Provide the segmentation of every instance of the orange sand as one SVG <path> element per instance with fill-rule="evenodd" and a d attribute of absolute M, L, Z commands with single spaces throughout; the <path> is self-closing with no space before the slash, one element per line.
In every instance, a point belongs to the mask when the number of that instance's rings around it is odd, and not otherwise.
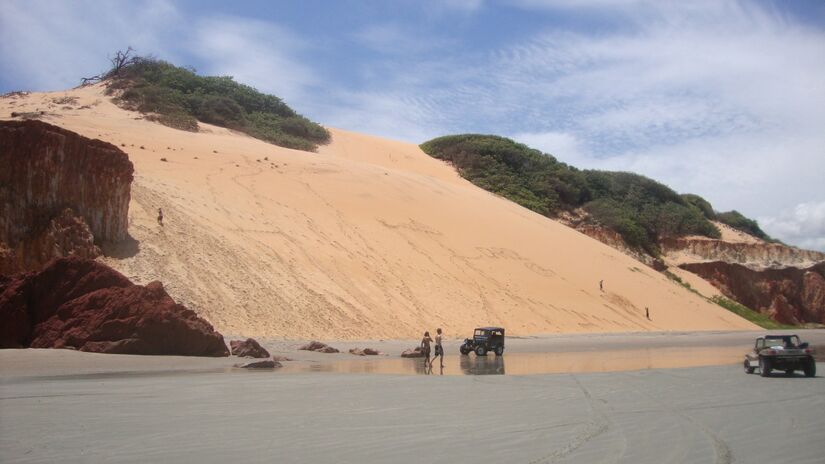
<path fill-rule="evenodd" d="M 153 123 L 111 104 L 100 85 L 64 92 L 42 93 L 0 100 L 0 115 L 6 119 L 11 111 L 47 110 L 46 121 L 123 147 L 135 165 L 129 232 L 136 242 L 108 249 L 110 256 L 103 260 L 140 284 L 160 279 L 173 297 L 206 317 L 222 332 L 237 335 L 327 339 L 408 338 L 441 325 L 451 334 L 465 334 L 478 325 L 503 325 L 514 335 L 563 332 L 612 332 L 678 330 L 755 329 L 752 324 L 686 290 L 629 257 L 567 227 L 482 190 L 461 179 L 450 166 L 426 156 L 417 146 L 330 128 L 334 140 L 316 154 L 280 148 L 223 128 L 202 124 L 200 133 L 184 132 Z M 66 95 L 79 97 L 69 110 L 51 100 Z M 156 224 L 157 208 L 164 208 L 165 227 Z M 651 309 L 652 321 L 644 319 L 645 306 Z M 605 279 L 604 293 L 599 290 L 599 279 Z"/>

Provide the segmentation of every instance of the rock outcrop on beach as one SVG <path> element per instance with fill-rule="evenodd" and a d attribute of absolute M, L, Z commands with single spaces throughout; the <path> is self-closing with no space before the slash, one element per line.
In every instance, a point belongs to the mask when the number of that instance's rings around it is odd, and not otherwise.
<path fill-rule="evenodd" d="M 727 296 L 746 306 L 764 313 L 781 323 L 789 324 L 816 323 L 825 324 L 825 262 L 803 269 L 792 267 L 774 269 L 754 270 L 742 265 L 717 261 L 711 262 L 682 264 L 680 267 L 696 274 L 711 282 Z"/>
<path fill-rule="evenodd" d="M 272 360 L 265 360 L 263 361 L 257 361 L 244 364 L 236 364 L 234 367 L 249 369 L 270 369 L 279 368 L 283 366 L 280 362 Z"/>
<path fill-rule="evenodd" d="M 39 121 L 0 121 L 0 236 L 0 273 L 9 274 L 25 270 L 37 270 L 53 258 L 72 255 L 83 257 L 93 257 L 101 253 L 96 244 L 122 242 L 127 236 L 128 212 L 133 166 L 125 153 L 110 143 L 87 138 L 65 129 Z"/>
<path fill-rule="evenodd" d="M 133 284 L 123 275 L 101 263 L 93 260 L 70 257 L 54 260 L 39 272 L 0 277 L 0 347 L 63 348 L 102 353 L 158 355 L 209 356 L 228 356 L 229 352 L 220 333 L 216 332 L 210 324 L 190 310 L 172 300 L 159 281 L 143 286 Z"/>
<path fill-rule="evenodd" d="M 416 348 L 408 349 L 406 350 L 401 353 L 401 357 L 406 358 L 417 358 L 424 357 L 424 354 L 420 347 L 414 347 Z"/>
<path fill-rule="evenodd" d="M 357 348 L 351 348 L 348 353 L 359 356 L 374 356 L 382 354 L 377 350 L 370 348 L 363 348 L 365 349 Z"/>
<path fill-rule="evenodd" d="M 299 350 L 319 352 L 322 353 L 337 353 L 341 352 L 337 349 L 321 342 L 316 341 L 312 341 L 307 344 L 300 347 Z"/>
<path fill-rule="evenodd" d="M 270 356 L 267 350 L 262 347 L 257 341 L 251 338 L 244 340 L 236 340 L 230 341 L 230 349 L 232 355 L 241 357 L 262 358 L 267 358 Z"/>

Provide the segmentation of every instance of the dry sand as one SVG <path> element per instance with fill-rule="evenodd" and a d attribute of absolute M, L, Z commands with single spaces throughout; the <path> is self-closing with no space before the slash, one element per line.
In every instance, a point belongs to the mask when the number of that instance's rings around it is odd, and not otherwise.
<path fill-rule="evenodd" d="M 250 372 L 225 368 L 238 359 L 217 359 L 99 355 L 58 350 L 1 350 L 0 355 L 0 460 L 5 463 L 68 462 L 263 462 L 364 463 L 395 462 L 656 463 L 820 463 L 825 449 L 821 435 L 825 422 L 825 384 L 820 377 L 762 377 L 744 374 L 738 362 L 713 367 L 530 375 L 436 376 L 288 373 L 281 371 Z M 570 335 L 513 340 L 503 360 L 537 349 L 609 351 L 629 346 L 653 349 L 740 348 L 742 354 L 757 333 L 720 333 Z M 803 338 L 815 343 L 825 342 L 825 331 L 804 331 Z M 317 357 L 354 358 L 349 355 L 289 354 L 308 357 L 297 363 L 312 363 Z M 401 348 L 401 342 L 383 342 L 382 348 Z"/>
<path fill-rule="evenodd" d="M 426 155 L 415 145 L 331 129 L 333 141 L 316 154 L 280 148 L 228 130 L 203 124 L 201 133 L 184 132 L 159 125 L 111 104 L 100 85 L 66 91 L 0 99 L 0 115 L 5 118 L 13 111 L 47 111 L 43 120 L 122 147 L 135 165 L 129 231 L 134 240 L 108 251 L 106 262 L 140 284 L 160 279 L 174 298 L 197 311 L 224 333 L 306 339 L 410 338 L 439 325 L 451 333 L 466 333 L 477 325 L 503 325 L 513 334 L 687 330 L 751 330 L 755 326 L 691 293 L 629 257 L 571 229 L 482 190 L 461 179 L 451 167 Z M 159 206 L 165 211 L 165 226 L 160 228 L 155 219 Z M 55 104 L 54 98 L 77 96 L 75 104 Z M 645 306 L 651 309 L 652 320 L 645 319 Z M 604 278 L 605 292 L 598 290 Z"/>

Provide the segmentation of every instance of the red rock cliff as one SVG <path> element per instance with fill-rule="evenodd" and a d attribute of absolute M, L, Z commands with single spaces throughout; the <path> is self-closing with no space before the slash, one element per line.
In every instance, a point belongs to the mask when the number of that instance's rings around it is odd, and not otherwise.
<path fill-rule="evenodd" d="M 93 256 L 100 252 L 87 243 L 90 238 L 86 230 L 90 231 L 94 242 L 119 242 L 127 237 L 128 213 L 133 167 L 126 154 L 113 145 L 99 140 L 92 140 L 70 131 L 39 121 L 0 121 L 0 228 L 0 273 L 9 273 L 26 269 L 37 269 L 51 258 L 73 254 Z"/>
<path fill-rule="evenodd" d="M 93 260 L 71 257 L 54 260 L 39 272 L 0 277 L 0 348 L 32 347 L 37 348 L 69 348 L 92 352 L 128 354 L 201 356 L 228 356 L 229 352 L 221 335 L 210 324 L 182 305 L 176 304 L 166 292 L 160 282 L 153 282 L 145 286 L 134 285 L 124 276 L 105 265 Z"/>
<path fill-rule="evenodd" d="M 794 324 L 812 322 L 825 324 L 825 263 L 821 263 L 805 269 L 791 267 L 780 269 L 753 270 L 739 264 L 717 262 L 692 263 L 682 264 L 680 267 L 696 274 L 709 281 L 727 296 L 746 306 L 764 313 L 781 323 Z"/>

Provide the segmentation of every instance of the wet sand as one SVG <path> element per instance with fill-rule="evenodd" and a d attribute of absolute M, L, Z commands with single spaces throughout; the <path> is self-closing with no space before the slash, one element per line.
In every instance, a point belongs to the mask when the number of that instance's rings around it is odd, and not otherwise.
<path fill-rule="evenodd" d="M 825 365 L 818 363 L 819 378 L 745 375 L 737 363 L 705 367 L 520 375 L 521 363 L 533 364 L 547 354 L 528 350 L 536 346 L 588 346 L 595 350 L 556 351 L 561 359 L 601 353 L 608 358 L 641 350 L 609 350 L 604 347 L 631 342 L 651 351 L 694 351 L 696 342 L 730 353 L 747 340 L 739 334 L 634 335 L 592 337 L 586 342 L 578 337 L 560 336 L 537 340 L 513 340 L 503 358 L 466 356 L 463 362 L 495 368 L 500 362 L 507 375 L 370 375 L 353 373 L 356 368 L 322 374 L 284 370 L 252 372 L 229 367 L 239 358 L 218 359 L 100 355 L 59 350 L 0 350 L 0 458 L 4 463 L 57 462 L 420 462 L 625 462 L 629 463 L 740 462 L 820 463 L 825 447 L 820 433 L 825 427 L 825 383 L 821 377 Z M 364 366 L 382 362 L 421 366 L 423 361 L 384 357 L 369 359 L 292 351 L 297 360 L 286 366 Z M 444 364 L 451 373 L 464 372 L 460 361 L 450 355 Z M 802 338 L 818 343 L 825 335 L 825 331 L 805 331 Z M 404 346 L 405 342 L 383 342 L 385 347 Z"/>

